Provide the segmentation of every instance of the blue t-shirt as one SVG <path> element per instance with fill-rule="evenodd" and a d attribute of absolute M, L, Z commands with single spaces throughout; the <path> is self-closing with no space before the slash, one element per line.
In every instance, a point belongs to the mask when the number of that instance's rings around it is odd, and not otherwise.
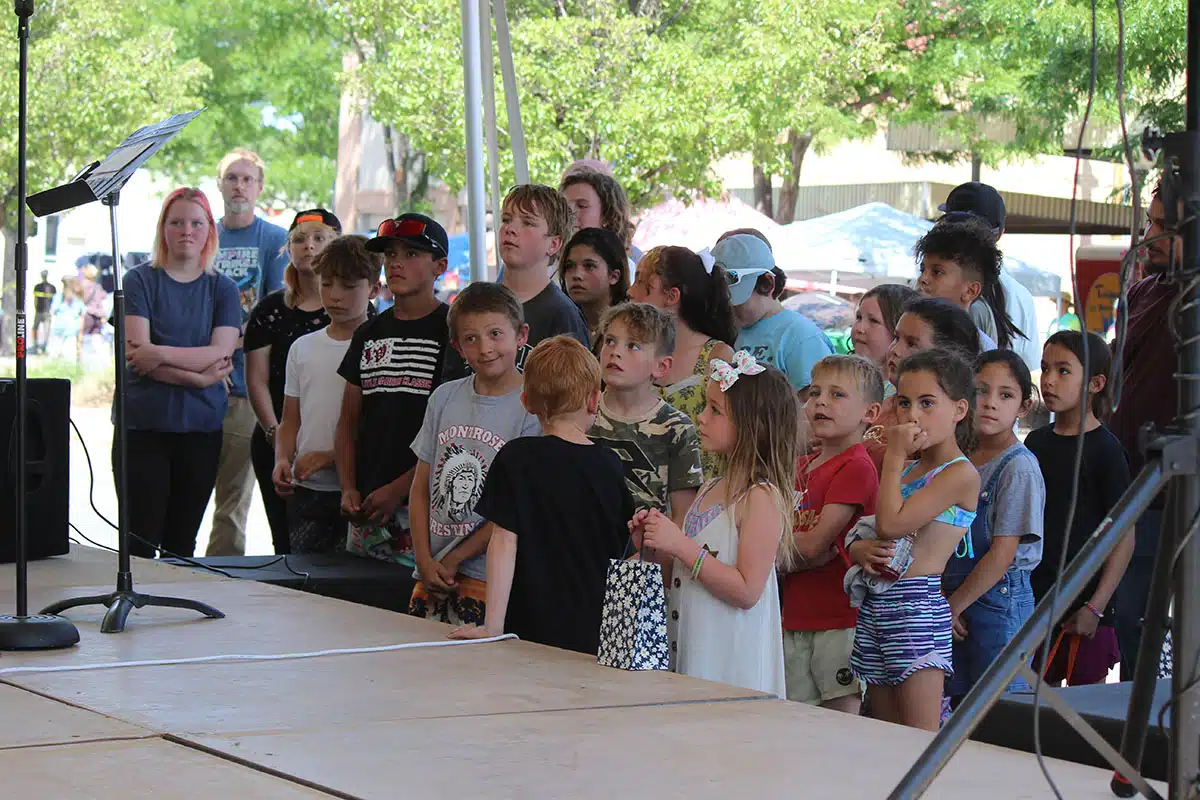
<path fill-rule="evenodd" d="M 818 361 L 834 352 L 828 338 L 811 320 L 796 311 L 785 309 L 739 331 L 735 349 L 748 351 L 759 361 L 772 365 L 784 373 L 797 391 L 809 385 L 811 381 L 811 370 Z"/>
<path fill-rule="evenodd" d="M 252 224 L 244 228 L 228 229 L 218 222 L 219 247 L 213 267 L 217 272 L 232 279 L 240 294 L 243 327 L 248 320 L 252 309 L 262 297 L 283 287 L 283 274 L 288 261 L 286 251 L 287 231 L 256 216 Z M 231 394 L 235 396 L 246 396 L 245 361 L 243 350 L 239 347 L 233 355 L 232 389 Z"/>
<path fill-rule="evenodd" d="M 236 284 L 223 276 L 206 272 L 194 281 L 182 284 L 170 277 L 165 270 L 144 264 L 129 270 L 125 277 L 126 315 L 148 318 L 151 344 L 175 347 L 201 347 L 210 345 L 213 330 L 218 327 L 241 328 L 241 314 Z M 201 389 L 175 385 L 136 375 L 126 367 L 126 422 L 129 429 L 168 432 L 209 432 L 221 429 L 227 406 L 226 390 L 220 383 Z"/>

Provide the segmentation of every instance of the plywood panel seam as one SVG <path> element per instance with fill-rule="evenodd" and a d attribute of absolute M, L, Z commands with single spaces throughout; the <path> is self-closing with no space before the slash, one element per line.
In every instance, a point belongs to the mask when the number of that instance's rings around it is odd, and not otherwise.
<path fill-rule="evenodd" d="M 15 745 L 0 745 L 0 751 L 28 750 L 44 748 L 61 747 L 68 747 L 78 745 L 92 745 L 100 743 L 135 741 L 141 741 L 155 739 L 161 739 L 163 735 L 147 730 L 144 734 L 124 736 L 119 735 L 109 736 L 80 737 L 67 740 Z"/>
<path fill-rule="evenodd" d="M 104 718 L 139 728 L 147 732 L 147 737 L 152 737 L 161 733 L 139 723 L 128 720 L 85 705 L 80 702 L 74 702 L 45 691 L 41 691 L 6 679 L 0 679 L 1 684 L 62 704 L 68 707 L 89 713 L 98 715 Z"/>
<path fill-rule="evenodd" d="M 179 745 L 264 774 L 345 800 L 366 800 L 362 797 L 341 791 L 276 770 L 259 763 L 171 734 L 165 734 L 162 738 L 168 742 Z"/>

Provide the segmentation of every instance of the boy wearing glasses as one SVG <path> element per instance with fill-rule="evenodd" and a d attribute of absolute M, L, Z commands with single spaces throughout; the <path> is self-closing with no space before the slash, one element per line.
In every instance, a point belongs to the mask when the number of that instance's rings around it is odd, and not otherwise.
<path fill-rule="evenodd" d="M 394 297 L 394 305 L 357 329 L 338 371 L 346 381 L 335 439 L 335 458 L 341 489 L 341 511 L 350 521 L 347 551 L 414 567 L 407 501 L 418 460 L 410 447 L 421 428 L 430 394 L 443 381 L 441 367 L 449 338 L 448 307 L 434 295 L 434 281 L 448 266 L 448 237 L 441 225 L 425 215 L 410 213 L 383 222 L 365 248 L 384 256 L 385 280 Z"/>
<path fill-rule="evenodd" d="M 213 266 L 215 271 L 232 279 L 238 288 L 241 302 L 243 331 L 254 306 L 260 298 L 283 287 L 283 274 L 288 260 L 286 253 L 287 231 L 255 215 L 255 205 L 262 193 L 265 174 L 265 163 L 255 152 L 237 148 L 225 156 L 218 165 L 218 181 L 224 204 L 224 214 L 218 223 L 219 247 Z M 223 425 L 222 447 L 215 487 L 213 524 L 206 552 L 207 556 L 242 555 L 245 549 L 245 530 L 254 484 L 251 462 L 251 442 L 257 419 L 247 395 L 244 352 L 240 343 L 232 358 L 233 370 L 229 379 L 229 401 Z"/>
<path fill-rule="evenodd" d="M 513 188 L 504 199 L 500 223 L 500 251 L 498 255 L 504 266 L 500 282 L 514 293 L 522 304 L 524 317 L 529 327 L 528 341 L 517 354 L 517 369 L 523 372 L 525 360 L 538 342 L 562 334 L 568 334 L 590 348 L 590 331 L 581 311 L 552 278 L 555 272 L 552 268 L 573 228 L 573 212 L 565 199 L 550 186 L 526 184 Z M 448 350 L 445 368 L 447 380 L 463 378 L 471 371 L 455 348 Z"/>

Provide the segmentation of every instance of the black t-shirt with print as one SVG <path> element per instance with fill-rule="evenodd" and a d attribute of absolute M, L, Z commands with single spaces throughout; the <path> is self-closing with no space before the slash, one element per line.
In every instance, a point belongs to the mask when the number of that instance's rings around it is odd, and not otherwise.
<path fill-rule="evenodd" d="M 291 346 L 298 338 L 327 326 L 331 321 L 323 308 L 313 311 L 288 307 L 284 300 L 284 289 L 269 294 L 256 304 L 252 310 L 244 334 L 243 349 L 248 353 L 268 346 L 272 348 L 268 356 L 268 387 L 277 419 L 282 420 L 285 378 L 287 356 Z"/>
<path fill-rule="evenodd" d="M 475 510 L 480 516 L 518 535 L 516 563 L 504 628 L 522 639 L 596 655 L 609 560 L 622 558 L 629 538 L 627 523 L 634 513 L 620 458 L 606 446 L 573 444 L 552 435 L 512 439 L 496 454 Z"/>
<path fill-rule="evenodd" d="M 414 467 L 417 460 L 410 446 L 421 428 L 429 396 L 441 382 L 441 367 L 448 341 L 448 306 L 440 303 L 433 312 L 417 320 L 398 320 L 390 310 L 365 323 L 356 331 L 338 372 L 347 382 L 360 387 L 362 392 L 361 411 L 356 439 L 356 463 L 357 488 L 364 498 L 377 488 L 393 481 Z"/>
<path fill-rule="evenodd" d="M 525 320 L 529 327 L 528 341 L 517 354 L 517 369 L 523 372 L 524 363 L 532 349 L 541 341 L 562 334 L 571 335 L 587 347 L 591 349 L 590 331 L 580 309 L 562 290 L 555 281 L 551 281 L 539 294 L 522 304 Z M 454 346 L 447 349 L 444 367 L 444 380 L 448 381 L 466 377 L 472 371 Z"/>

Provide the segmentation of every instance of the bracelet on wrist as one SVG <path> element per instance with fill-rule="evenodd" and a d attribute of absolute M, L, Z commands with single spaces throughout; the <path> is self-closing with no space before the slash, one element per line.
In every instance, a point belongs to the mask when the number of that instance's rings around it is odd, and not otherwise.
<path fill-rule="evenodd" d="M 1089 601 L 1085 603 L 1084 607 L 1088 609 L 1092 613 L 1099 619 L 1103 619 L 1104 615 L 1103 612 L 1099 610 Z"/>
<path fill-rule="evenodd" d="M 697 580 L 702 567 L 702 565 L 709 552 L 707 545 L 706 545 L 701 548 L 692 568 L 692 579 Z"/>
<path fill-rule="evenodd" d="M 274 443 L 276 433 L 277 429 L 277 425 L 273 425 L 269 427 L 264 427 L 260 425 L 268 442 Z"/>

